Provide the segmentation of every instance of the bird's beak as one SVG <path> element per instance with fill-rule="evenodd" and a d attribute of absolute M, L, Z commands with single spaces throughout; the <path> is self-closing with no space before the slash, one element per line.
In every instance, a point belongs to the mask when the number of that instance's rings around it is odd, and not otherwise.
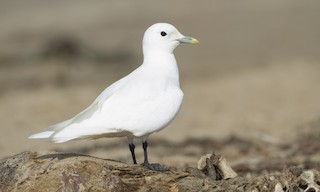
<path fill-rule="evenodd" d="M 188 37 L 186 36 L 177 40 L 181 43 L 193 44 L 196 44 L 200 43 L 198 40 L 192 37 Z"/>

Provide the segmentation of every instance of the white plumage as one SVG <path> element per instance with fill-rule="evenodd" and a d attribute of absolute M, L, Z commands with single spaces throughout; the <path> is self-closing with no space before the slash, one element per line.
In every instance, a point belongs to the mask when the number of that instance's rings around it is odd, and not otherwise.
<path fill-rule="evenodd" d="M 179 73 L 173 51 L 180 43 L 199 43 L 196 39 L 183 36 L 174 26 L 164 23 L 159 23 L 153 25 L 146 30 L 143 40 L 143 49 L 144 59 L 142 65 L 128 75 L 114 83 L 103 91 L 89 107 L 74 117 L 70 119 L 54 125 L 50 126 L 46 131 L 32 135 L 28 138 L 47 138 L 57 143 L 65 142 L 76 139 L 110 137 L 119 137 L 126 136 L 129 140 L 129 146 L 132 145 L 133 138 L 142 138 L 144 142 L 151 133 L 159 131 L 169 124 L 176 115 L 180 108 L 183 98 L 183 94 L 179 85 Z M 135 158 L 133 153 L 134 163 L 136 163 Z"/>

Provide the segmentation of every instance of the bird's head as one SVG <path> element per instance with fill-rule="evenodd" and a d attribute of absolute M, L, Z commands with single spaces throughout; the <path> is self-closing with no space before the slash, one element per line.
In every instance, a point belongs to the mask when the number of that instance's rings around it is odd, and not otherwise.
<path fill-rule="evenodd" d="M 151 26 L 145 31 L 143 39 L 143 51 L 144 53 L 149 52 L 170 53 L 174 52 L 173 51 L 180 43 L 195 44 L 200 43 L 197 39 L 190 37 L 185 36 L 180 33 L 173 25 L 165 23 L 158 23 Z"/>

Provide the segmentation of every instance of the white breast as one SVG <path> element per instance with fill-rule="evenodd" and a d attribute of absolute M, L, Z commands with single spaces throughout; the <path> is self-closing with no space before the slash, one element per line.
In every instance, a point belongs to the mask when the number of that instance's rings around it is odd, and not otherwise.
<path fill-rule="evenodd" d="M 114 129 L 131 132 L 134 136 L 138 137 L 158 131 L 165 127 L 175 117 L 181 106 L 183 98 L 183 94 L 179 86 L 177 85 L 161 79 L 144 77 L 140 79 L 126 85 L 124 89 L 118 91 L 105 102 L 100 113 L 101 125 L 107 129 L 114 128 Z"/>

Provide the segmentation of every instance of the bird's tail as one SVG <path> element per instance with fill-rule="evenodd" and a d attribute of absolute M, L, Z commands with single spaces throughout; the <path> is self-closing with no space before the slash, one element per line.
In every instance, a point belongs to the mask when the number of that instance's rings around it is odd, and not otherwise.
<path fill-rule="evenodd" d="M 73 138 L 68 138 L 58 139 L 53 136 L 55 135 L 59 132 L 64 128 L 70 125 L 72 122 L 71 120 L 67 120 L 62 122 L 61 122 L 51 126 L 46 129 L 46 131 L 34 134 L 28 137 L 30 139 L 48 139 L 56 143 L 60 143 L 64 142 L 75 139 Z"/>
<path fill-rule="evenodd" d="M 71 140 L 72 140 L 77 137 L 68 138 L 70 137 L 68 137 L 57 141 L 57 140 L 54 136 L 61 131 L 72 124 L 73 123 L 79 124 L 80 123 L 86 119 L 88 119 L 96 112 L 99 105 L 97 101 L 96 101 L 92 104 L 86 109 L 74 117 L 70 119 L 64 121 L 51 126 L 46 129 L 46 131 L 35 134 L 30 136 L 29 138 L 32 139 L 48 138 L 53 141 L 56 142 L 65 142 Z"/>
<path fill-rule="evenodd" d="M 37 133 L 32 135 L 27 138 L 32 139 L 48 139 L 56 143 L 61 143 L 77 139 L 78 138 L 77 136 L 61 137 L 55 137 L 56 132 L 54 131 L 45 131 L 43 132 Z"/>
<path fill-rule="evenodd" d="M 32 139 L 39 139 L 46 138 L 50 138 L 51 135 L 54 134 L 54 131 L 45 131 L 43 132 L 37 133 L 32 135 L 27 138 Z"/>

